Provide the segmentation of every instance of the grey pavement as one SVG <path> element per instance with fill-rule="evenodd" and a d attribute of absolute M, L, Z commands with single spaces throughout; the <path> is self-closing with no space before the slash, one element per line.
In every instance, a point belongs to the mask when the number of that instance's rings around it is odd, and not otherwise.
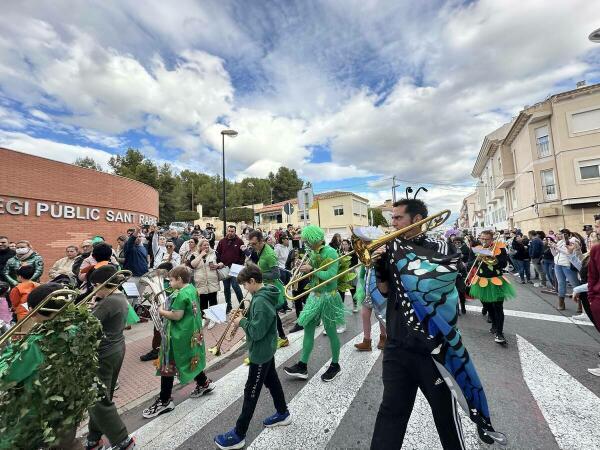
<path fill-rule="evenodd" d="M 600 403 L 600 380 L 586 371 L 599 364 L 600 336 L 593 327 L 571 323 L 561 323 L 544 320 L 545 315 L 569 317 L 575 313 L 575 304 L 568 298 L 568 311 L 560 312 L 554 308 L 555 297 L 540 293 L 540 288 L 516 283 L 518 298 L 505 303 L 505 309 L 538 313 L 540 318 L 506 317 L 505 332 L 509 346 L 503 347 L 495 343 L 489 332 L 489 325 L 479 311 L 470 311 L 458 321 L 466 344 L 487 393 L 492 421 L 496 429 L 507 434 L 509 441 L 508 449 L 528 449 L 591 448 L 588 440 L 598 434 L 597 421 L 588 436 L 583 432 L 580 441 L 576 433 L 574 442 L 566 440 L 562 431 L 569 424 L 587 424 L 591 419 L 577 409 L 587 407 L 577 403 L 564 405 L 559 402 L 569 401 L 570 391 L 579 390 L 592 407 Z M 381 355 L 372 366 L 367 366 L 364 380 L 356 391 L 348 384 L 337 383 L 340 378 L 320 389 L 321 402 L 325 402 L 331 395 L 341 396 L 349 405 L 336 425 L 320 428 L 311 421 L 310 428 L 299 419 L 278 432 L 324 435 L 327 449 L 368 449 L 382 393 L 381 374 Z M 233 427 L 242 405 L 243 383 L 237 378 L 237 386 L 228 385 L 231 375 L 242 364 L 244 353 L 243 347 L 211 369 L 208 374 L 213 380 L 221 380 L 233 394 L 232 400 L 216 410 L 206 402 L 219 403 L 219 389 L 213 392 L 210 399 L 202 398 L 192 405 L 190 415 L 181 419 L 193 421 L 193 417 L 201 417 L 204 424 L 199 430 L 177 438 L 178 445 L 161 444 L 161 448 L 212 449 L 214 436 Z M 553 417 L 552 408 L 534 396 L 523 375 L 522 358 L 529 357 L 518 350 L 517 334 L 549 362 L 528 364 L 541 374 L 541 380 L 549 382 L 551 398 L 555 393 L 559 417 Z M 420 402 L 416 406 L 407 431 L 404 448 L 427 449 L 441 448 L 426 403 Z M 288 379 L 282 367 L 298 361 L 301 336 L 290 335 L 298 339 L 277 370 L 288 402 L 298 396 L 308 383 L 301 381 Z M 273 405 L 267 390 L 263 390 L 245 442 L 250 446 L 263 431 L 261 420 L 273 413 Z M 327 337 L 318 335 L 309 365 L 309 379 L 327 363 L 331 356 Z M 130 430 L 137 430 L 141 437 L 146 433 L 148 421 L 141 419 L 141 411 L 147 403 L 127 412 L 123 416 Z M 347 316 L 347 331 L 340 335 L 342 344 L 348 343 L 362 332 L 359 313 Z M 469 448 L 491 448 L 475 439 L 470 422 L 463 415 L 463 426 L 468 437 Z M 175 402 L 182 408 L 190 408 L 190 403 L 184 403 L 192 387 L 186 386 L 175 392 Z M 559 377 L 544 379 L 545 369 L 550 374 L 565 371 Z M 203 402 L 207 411 L 219 411 L 213 416 L 203 417 Z M 306 417 L 307 411 L 291 411 L 297 418 Z M 161 435 L 168 438 L 169 427 L 165 425 Z M 275 439 L 271 448 L 291 448 L 278 446 Z M 324 448 L 309 445 L 302 448 Z M 480 305 L 476 300 L 470 305 Z M 223 386 L 222 397 L 226 394 Z"/>

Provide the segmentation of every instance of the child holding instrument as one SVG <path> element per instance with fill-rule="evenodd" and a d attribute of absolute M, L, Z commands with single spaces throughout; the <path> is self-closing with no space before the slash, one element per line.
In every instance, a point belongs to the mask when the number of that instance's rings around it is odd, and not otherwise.
<path fill-rule="evenodd" d="M 276 309 L 280 293 L 276 286 L 263 284 L 263 276 L 260 268 L 254 264 L 250 264 L 239 273 L 237 279 L 238 283 L 243 285 L 246 290 L 252 294 L 252 300 L 246 317 L 239 316 L 233 319 L 235 324 L 240 326 L 245 331 L 249 353 L 249 372 L 244 391 L 244 400 L 241 413 L 234 428 L 227 432 L 215 437 L 215 443 L 221 449 L 240 449 L 244 447 L 246 433 L 254 412 L 263 384 L 269 389 L 276 409 L 276 413 L 262 421 L 265 427 L 272 427 L 291 424 L 291 417 L 287 407 L 282 387 L 276 371 L 274 355 L 277 347 Z"/>
<path fill-rule="evenodd" d="M 205 364 L 205 345 L 202 332 L 202 319 L 199 298 L 195 287 L 191 283 L 192 272 L 188 267 L 181 265 L 172 269 L 169 273 L 170 286 L 174 291 L 170 306 L 162 305 L 159 309 L 160 316 L 166 318 L 164 337 L 161 343 L 157 375 L 161 375 L 161 391 L 154 403 L 143 411 L 143 418 L 152 418 L 164 413 L 172 411 L 175 407 L 171 394 L 174 382 L 174 375 L 178 376 L 180 383 L 185 384 L 193 380 L 196 381 L 196 387 L 191 394 L 192 399 L 210 392 L 214 389 L 214 385 L 206 376 L 204 372 Z"/>

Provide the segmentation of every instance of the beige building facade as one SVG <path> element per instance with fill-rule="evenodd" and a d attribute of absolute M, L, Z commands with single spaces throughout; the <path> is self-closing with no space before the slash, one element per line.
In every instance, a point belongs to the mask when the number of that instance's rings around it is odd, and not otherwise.
<path fill-rule="evenodd" d="M 308 224 L 314 224 L 322 227 L 327 235 L 338 233 L 347 238 L 350 234 L 349 226 L 365 226 L 369 224 L 368 215 L 369 200 L 350 192 L 338 191 L 314 194 L 314 204 L 308 212 L 306 219 Z M 300 226 L 304 224 L 304 214 L 298 210 L 296 198 L 286 201 L 264 206 L 256 211 L 260 219 L 259 227 L 264 230 L 275 230 L 281 227 L 285 228 L 289 224 Z M 286 214 L 284 208 L 287 203 L 291 203 L 294 209 L 291 215 Z"/>
<path fill-rule="evenodd" d="M 514 120 L 485 137 L 471 175 L 479 180 L 476 192 L 475 213 L 483 214 L 485 226 L 498 229 L 518 228 L 525 232 L 531 230 L 557 230 L 565 227 L 580 232 L 583 225 L 593 223 L 593 215 L 600 212 L 600 83 L 557 94 L 540 103 L 523 109 Z"/>

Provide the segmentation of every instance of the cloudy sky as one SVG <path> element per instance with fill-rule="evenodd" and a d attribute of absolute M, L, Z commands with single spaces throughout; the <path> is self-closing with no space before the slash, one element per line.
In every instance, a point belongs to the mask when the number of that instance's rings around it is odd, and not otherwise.
<path fill-rule="evenodd" d="M 29 1 L 4 3 L 0 31 L 0 146 L 68 162 L 88 154 L 106 167 L 110 156 L 135 146 L 157 161 L 169 161 L 176 167 L 216 173 L 220 170 L 220 130 L 227 126 L 238 130 L 239 136 L 226 142 L 228 177 L 262 176 L 282 165 L 294 168 L 320 191 L 332 189 L 354 190 L 376 202 L 390 197 L 391 176 L 398 176 L 401 186 L 427 184 L 432 210 L 449 205 L 455 210 L 474 182 L 468 177 L 484 135 L 511 119 L 525 104 L 531 104 L 557 92 L 572 89 L 577 81 L 600 82 L 600 46 L 588 42 L 587 35 L 600 25 L 597 3 L 588 0 L 374 1 L 365 0 L 315 1 L 191 1 Z"/>

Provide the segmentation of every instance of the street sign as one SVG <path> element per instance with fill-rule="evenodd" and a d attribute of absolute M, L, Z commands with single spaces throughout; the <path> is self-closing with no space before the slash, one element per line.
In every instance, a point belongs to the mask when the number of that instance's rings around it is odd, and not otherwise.
<path fill-rule="evenodd" d="M 309 187 L 298 191 L 297 196 L 298 194 L 298 205 L 299 211 L 303 212 L 311 208 L 313 204 L 314 198 L 312 188 Z"/>
<path fill-rule="evenodd" d="M 292 203 L 289 202 L 284 205 L 284 211 L 289 217 L 294 211 L 294 209 Z"/>

